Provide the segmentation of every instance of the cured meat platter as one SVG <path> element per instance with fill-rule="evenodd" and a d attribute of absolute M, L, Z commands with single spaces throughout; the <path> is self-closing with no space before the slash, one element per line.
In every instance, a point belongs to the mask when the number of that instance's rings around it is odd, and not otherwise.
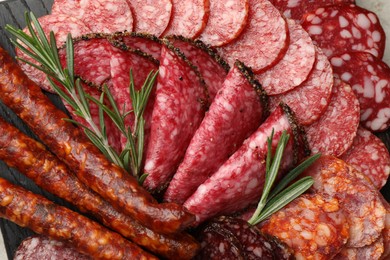
<path fill-rule="evenodd" d="M 5 24 L 10 24 L 20 28 L 25 28 L 25 22 L 24 11 L 32 11 L 38 17 L 43 16 L 50 13 L 52 8 L 53 0 L 12 0 L 0 2 L 0 45 L 14 57 L 15 53 L 14 47 L 9 40 L 11 36 L 4 28 Z M 65 205 L 73 210 L 77 211 L 73 206 L 54 196 L 47 192 L 42 190 L 31 181 L 14 169 L 8 167 L 5 163 L 0 160 L 0 177 L 8 180 L 12 183 L 19 185 L 35 193 L 40 194 L 61 205 Z M 14 253 L 22 241 L 34 233 L 25 228 L 20 227 L 11 222 L 0 218 L 0 224 L 1 230 L 4 240 L 6 250 L 9 259 L 13 259 Z M 34 139 L 39 140 L 29 129 L 20 118 L 15 115 L 11 110 L 0 102 L 0 116 L 29 136 L 33 137 Z M 390 151 L 390 130 L 376 133 L 386 146 Z M 56 106 L 65 111 L 66 110 L 58 96 L 50 93 L 45 93 Z M 388 202 L 390 200 L 390 184 L 389 182 L 380 190 Z M 385 56 L 385 60 L 390 60 L 390 57 Z"/>

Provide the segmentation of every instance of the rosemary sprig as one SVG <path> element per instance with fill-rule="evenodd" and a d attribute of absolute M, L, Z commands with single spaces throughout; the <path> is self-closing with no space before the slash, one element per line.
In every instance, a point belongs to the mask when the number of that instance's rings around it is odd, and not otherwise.
<path fill-rule="evenodd" d="M 308 167 L 318 159 L 321 155 L 317 154 L 310 157 L 295 168 L 286 175 L 271 192 L 273 186 L 279 170 L 285 148 L 289 140 L 289 136 L 284 130 L 279 140 L 274 156 L 272 158 L 272 141 L 274 137 L 274 130 L 267 139 L 268 149 L 266 160 L 266 172 L 264 188 L 259 202 L 255 212 L 248 222 L 252 225 L 256 225 L 264 220 L 288 204 L 309 189 L 314 182 L 313 177 L 305 177 L 292 184 L 288 188 L 284 188 L 295 179 Z"/>
<path fill-rule="evenodd" d="M 39 65 L 18 57 L 21 60 L 41 71 L 46 74 L 52 87 L 57 94 L 74 109 L 74 113 L 85 120 L 86 124 L 82 124 L 70 119 L 64 119 L 81 126 L 86 135 L 91 141 L 109 160 L 132 173 L 141 183 L 145 179 L 145 175 L 140 176 L 144 142 L 144 123 L 143 114 L 158 72 L 151 71 L 141 90 L 136 91 L 132 74 L 130 76 L 131 80 L 130 89 L 130 97 L 133 102 L 133 110 L 120 112 L 109 89 L 105 86 L 99 99 L 96 99 L 85 92 L 81 84 L 80 79 L 75 79 L 74 68 L 74 51 L 72 38 L 69 33 L 66 42 L 66 53 L 67 63 L 65 68 L 63 68 L 60 61 L 54 33 L 50 32 L 49 40 L 46 36 L 42 28 L 34 14 L 25 12 L 25 18 L 29 33 L 28 34 L 18 29 L 6 24 L 6 28 L 17 40 L 11 40 L 14 45 L 38 63 Z M 126 137 L 126 145 L 124 150 L 119 155 L 109 143 L 105 123 L 105 116 L 109 117 L 120 131 Z M 94 122 L 90 110 L 90 101 L 98 105 L 99 113 L 99 126 Z M 130 113 L 134 113 L 136 120 L 134 131 L 126 127 L 125 119 Z M 109 102 L 109 107 L 103 103 L 106 97 Z M 54 81 L 60 83 L 64 88 L 59 87 Z"/>

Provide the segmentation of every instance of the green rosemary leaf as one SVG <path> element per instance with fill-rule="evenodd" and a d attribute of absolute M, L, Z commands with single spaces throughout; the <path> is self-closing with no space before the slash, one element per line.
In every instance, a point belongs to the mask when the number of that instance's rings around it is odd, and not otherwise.
<path fill-rule="evenodd" d="M 78 108 L 76 102 L 63 91 L 60 87 L 55 84 L 51 78 L 48 78 L 48 82 L 49 81 L 51 86 L 59 96 L 63 99 L 74 109 Z"/>
<path fill-rule="evenodd" d="M 71 34 L 69 34 L 67 35 L 66 44 L 66 54 L 67 66 L 68 72 L 70 79 L 74 79 L 75 78 L 74 71 L 74 47 L 72 43 L 72 38 Z M 57 54 L 58 56 L 58 51 Z"/>
<path fill-rule="evenodd" d="M 140 185 L 144 185 L 143 184 L 145 180 L 148 176 L 148 174 L 142 174 L 139 178 L 138 183 L 139 181 Z"/>
<path fill-rule="evenodd" d="M 273 128 L 270 136 L 268 137 L 267 138 L 267 149 L 266 166 L 266 172 L 269 172 L 270 170 L 271 163 L 272 159 L 272 142 L 274 135 L 274 128 Z"/>

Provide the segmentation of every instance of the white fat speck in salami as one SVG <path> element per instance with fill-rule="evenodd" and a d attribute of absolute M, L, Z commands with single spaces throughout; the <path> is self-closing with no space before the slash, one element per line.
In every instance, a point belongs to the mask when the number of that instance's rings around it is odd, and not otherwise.
<path fill-rule="evenodd" d="M 54 15 L 63 14 L 77 18 L 81 20 L 95 33 L 113 33 L 119 31 L 133 31 L 133 18 L 131 10 L 126 0 L 55 0 L 52 7 L 52 14 Z"/>
<path fill-rule="evenodd" d="M 330 156 L 323 155 L 311 166 L 302 174 L 314 177 L 314 184 L 310 189 L 315 192 L 328 195 L 337 198 L 346 215 L 347 220 L 349 224 L 349 238 L 346 245 L 350 247 L 361 247 L 369 245 L 378 239 L 385 225 L 386 210 L 381 201 L 380 194 L 366 177 L 340 159 Z"/>
<path fill-rule="evenodd" d="M 256 72 L 259 72 L 275 65 L 284 55 L 288 47 L 289 40 L 287 23 L 278 10 L 267 0 L 249 0 L 249 10 L 248 23 L 245 29 L 235 41 L 220 48 L 218 50 L 222 57 L 232 66 L 236 60 L 240 60 L 250 67 Z"/>
<path fill-rule="evenodd" d="M 360 110 L 358 101 L 350 86 L 340 80 L 335 79 L 330 102 L 324 114 L 317 121 L 310 125 L 305 127 L 306 129 L 308 142 L 313 154 L 318 153 L 326 154 L 327 155 L 340 156 L 348 150 L 351 146 L 359 125 Z"/>
<path fill-rule="evenodd" d="M 358 98 L 360 103 L 361 115 L 360 119 L 363 126 L 372 131 L 384 131 L 390 127 L 390 69 L 386 63 L 368 53 L 360 52 L 350 52 L 331 58 L 331 62 L 333 66 L 334 74 L 341 79 L 351 85 L 354 92 Z"/>
<path fill-rule="evenodd" d="M 163 34 L 164 36 L 173 35 L 181 35 L 185 37 L 193 39 L 198 37 L 201 34 L 205 27 L 209 16 L 209 0 L 189 0 L 185 1 L 179 0 L 172 0 L 173 6 L 171 19 L 166 29 Z"/>
<path fill-rule="evenodd" d="M 349 164 L 368 177 L 372 182 L 379 191 L 386 183 L 390 172 L 390 156 L 388 151 L 384 143 L 376 136 L 369 131 L 361 127 L 359 127 L 357 134 L 350 149 L 346 153 L 340 157 L 342 159 Z"/>
<path fill-rule="evenodd" d="M 381 256 L 383 255 L 384 251 L 384 241 L 383 236 L 380 236 L 377 240 L 369 245 L 362 247 L 346 247 L 341 250 L 340 253 L 333 258 L 335 260 L 358 260 L 362 259 L 371 260 L 377 260 L 382 259 Z"/>
<path fill-rule="evenodd" d="M 157 1 L 153 0 L 127 0 L 131 8 L 134 19 L 134 32 L 140 32 L 147 33 L 159 36 L 165 31 L 171 18 L 172 10 L 172 0 L 161 0 Z"/>
<path fill-rule="evenodd" d="M 37 18 L 43 30 L 48 38 L 50 31 L 53 31 L 56 39 L 56 43 L 58 47 L 62 46 L 65 42 L 68 34 L 71 33 L 73 37 L 77 37 L 91 32 L 91 30 L 79 19 L 62 14 L 56 15 L 48 15 Z M 52 88 L 47 78 L 46 74 L 22 61 L 18 60 L 19 64 L 28 77 L 38 84 L 41 88 L 49 92 L 53 92 Z M 18 48 L 16 48 L 16 55 L 24 59 L 33 63 L 37 63 L 33 59 L 25 54 Z M 23 31 L 27 33 L 29 29 L 25 28 Z"/>
<path fill-rule="evenodd" d="M 307 78 L 312 70 L 316 55 L 314 45 L 307 32 L 303 29 L 301 25 L 288 18 L 287 22 L 290 35 L 290 43 L 286 53 L 280 61 L 275 66 L 256 75 L 256 77 L 262 85 L 268 95 L 275 95 L 283 93 L 295 88 L 304 82 Z"/>
<path fill-rule="evenodd" d="M 335 198 L 331 198 L 318 194 L 305 194 L 295 200 L 279 211 L 274 214 L 260 225 L 261 232 L 275 236 L 288 245 L 294 252 L 295 259 L 321 259 L 323 260 L 330 259 L 337 254 L 346 243 L 349 237 L 348 228 L 349 227 L 340 202 Z"/>
<path fill-rule="evenodd" d="M 183 160 L 169 185 L 164 197 L 165 200 L 171 202 L 184 203 L 186 199 L 194 193 L 198 186 L 206 180 L 241 146 L 243 141 L 258 128 L 264 115 L 264 105 L 262 102 L 260 84 L 251 84 L 248 72 L 242 64 L 236 63 L 228 75 L 222 87 L 213 101 L 206 115 L 191 141 Z"/>
<path fill-rule="evenodd" d="M 249 5 L 248 0 L 230 0 L 226 1 L 214 0 L 210 0 L 210 15 L 205 28 L 199 38 L 207 44 L 215 47 L 225 45 L 230 42 L 237 38 L 244 29 L 247 24 L 248 19 Z"/>
<path fill-rule="evenodd" d="M 146 152 L 146 158 L 144 170 L 148 175 L 144 183 L 145 187 L 150 190 L 160 189 L 167 185 L 183 158 L 187 147 L 192 137 L 202 120 L 205 112 L 204 105 L 208 102 L 204 85 L 196 70 L 175 51 L 173 46 L 168 46 L 167 42 L 162 48 L 154 109 L 153 109 L 150 140 Z"/>
<path fill-rule="evenodd" d="M 303 125 L 309 125 L 316 121 L 326 110 L 330 101 L 333 87 L 333 79 L 332 68 L 327 58 L 319 48 L 315 46 L 316 54 L 316 59 L 314 67 L 308 77 L 308 79 L 299 86 L 294 89 L 279 95 L 270 96 L 270 105 L 271 111 L 281 102 L 286 103 L 294 112 L 299 123 Z"/>
<path fill-rule="evenodd" d="M 267 152 L 267 139 L 271 134 L 274 129 L 273 149 L 275 149 L 277 142 L 285 129 L 290 136 L 294 136 L 292 128 L 289 121 L 289 115 L 286 115 L 282 108 L 278 107 L 266 120 L 220 168 L 209 178 L 202 184 L 197 189 L 186 201 L 184 205 L 188 210 L 196 216 L 197 222 L 202 222 L 216 215 L 233 213 L 243 209 L 252 203 L 255 203 L 262 191 L 265 180 L 265 160 Z M 292 137 L 286 147 L 281 167 L 281 173 L 287 170 L 293 165 L 294 157 L 293 159 L 294 142 Z"/>
<path fill-rule="evenodd" d="M 302 26 L 309 34 L 317 45 L 322 48 L 325 54 L 329 57 L 351 51 L 360 51 L 369 52 L 375 56 L 381 58 L 383 57 L 385 45 L 385 33 L 378 19 L 375 14 L 367 10 L 351 4 L 352 5 L 337 5 L 322 7 L 305 14 L 302 19 Z M 375 19 L 369 19 L 372 15 Z"/>

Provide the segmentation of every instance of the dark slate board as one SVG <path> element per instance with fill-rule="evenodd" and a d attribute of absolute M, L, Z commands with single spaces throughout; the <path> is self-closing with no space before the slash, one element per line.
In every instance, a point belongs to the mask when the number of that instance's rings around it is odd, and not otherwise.
<path fill-rule="evenodd" d="M 7 1 L 0 2 L 0 45 L 5 49 L 13 56 L 15 55 L 14 49 L 9 40 L 10 36 L 4 29 L 5 24 L 9 24 L 21 28 L 25 28 L 24 11 L 32 11 L 37 17 L 42 16 L 50 12 L 53 0 L 9 0 Z M 22 240 L 33 233 L 29 230 L 25 228 L 22 228 L 4 219 L 0 219 L 0 226 L 3 236 L 7 253 L 9 259 L 12 259 L 15 251 Z M 43 191 L 32 182 L 15 170 L 10 168 L 0 160 L 0 177 L 4 178 L 16 184 L 26 188 L 35 193 L 41 194 L 58 203 L 73 208 L 49 193 Z M 0 102 L 0 116 L 4 118 L 9 122 L 17 127 L 25 133 L 35 138 L 36 138 L 32 133 L 17 116 Z M 385 143 L 388 149 L 390 150 L 390 129 L 388 132 L 377 134 Z M 390 183 L 388 183 L 381 191 L 389 202 L 390 200 Z M 48 94 L 49 98 L 59 107 L 63 109 L 63 106 L 56 96 Z"/>

